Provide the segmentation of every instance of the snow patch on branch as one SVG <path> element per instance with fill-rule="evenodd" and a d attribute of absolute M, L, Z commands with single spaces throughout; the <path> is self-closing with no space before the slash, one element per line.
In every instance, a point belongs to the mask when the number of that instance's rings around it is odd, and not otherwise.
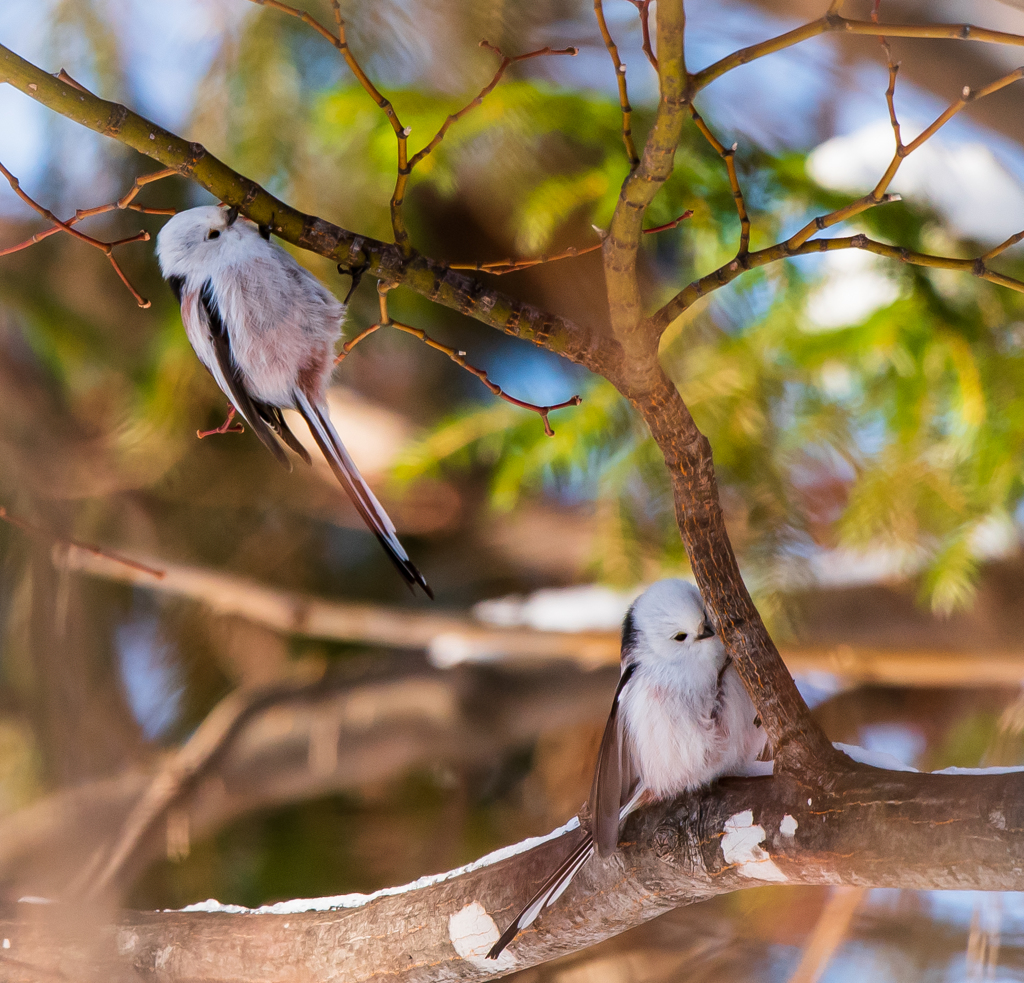
<path fill-rule="evenodd" d="M 886 770 L 918 773 L 916 769 L 906 764 L 888 752 L 867 749 L 859 746 L 834 742 L 833 746 L 856 762 Z"/>
<path fill-rule="evenodd" d="M 178 911 L 187 913 L 194 912 L 248 914 L 295 914 L 312 911 L 327 911 L 335 909 L 360 907 L 382 897 L 400 895 L 425 888 L 497 863 L 508 858 L 528 851 L 542 844 L 571 832 L 579 827 L 578 817 L 574 817 L 568 823 L 543 836 L 528 838 L 518 843 L 502 848 L 459 868 L 438 874 L 424 876 L 406 885 L 385 888 L 370 894 L 350 894 L 321 898 L 288 900 L 253 909 L 238 905 L 224 904 L 214 899 L 186 906 Z M 496 965 L 490 960 L 489 966 Z"/>
<path fill-rule="evenodd" d="M 456 951 L 461 958 L 492 971 L 507 971 L 514 966 L 516 960 L 506 948 L 496 960 L 487 959 L 487 953 L 500 936 L 499 928 L 480 902 L 474 901 L 449 917 L 449 936 Z"/>
<path fill-rule="evenodd" d="M 747 810 L 732 816 L 726 821 L 721 846 L 726 863 L 733 865 L 741 876 L 764 881 L 787 882 L 787 877 L 775 864 L 768 853 L 760 845 L 767 838 L 762 826 L 754 824 L 752 810 Z"/>

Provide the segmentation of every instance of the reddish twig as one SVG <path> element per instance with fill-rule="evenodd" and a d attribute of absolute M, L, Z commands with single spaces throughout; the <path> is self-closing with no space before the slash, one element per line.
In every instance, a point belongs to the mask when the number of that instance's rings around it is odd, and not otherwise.
<path fill-rule="evenodd" d="M 4 506 L 0 506 L 0 519 L 30 535 L 44 538 L 61 544 L 65 546 L 72 546 L 97 556 L 106 558 L 127 567 L 147 574 L 159 579 L 165 578 L 165 572 L 130 559 L 119 554 L 94 545 L 88 544 L 72 539 L 59 536 L 43 528 L 11 515 Z"/>
<path fill-rule="evenodd" d="M 496 396 L 516 406 L 538 413 L 543 422 L 545 434 L 550 437 L 555 435 L 549 423 L 548 414 L 557 409 L 580 405 L 582 398 L 578 394 L 563 402 L 547 406 L 542 406 L 521 400 L 508 394 L 498 385 L 491 381 L 486 371 L 471 365 L 465 360 L 466 352 L 460 351 L 436 341 L 428 336 L 424 330 L 393 320 L 388 313 L 387 296 L 392 286 L 379 282 L 378 289 L 380 308 L 380 320 L 346 343 L 337 358 L 336 363 L 341 361 L 359 342 L 382 327 L 390 327 L 416 337 L 430 347 L 445 354 L 455 363 L 476 377 Z"/>
<path fill-rule="evenodd" d="M 652 49 L 649 22 L 649 7 L 652 0 L 629 0 L 638 11 L 640 20 L 642 35 L 642 49 L 656 73 L 658 70 L 658 60 Z"/>
<path fill-rule="evenodd" d="M 598 251 L 602 248 L 602 242 L 585 248 L 570 247 L 558 254 L 527 259 L 516 260 L 511 258 L 501 261 L 473 264 L 450 264 L 448 268 L 458 270 L 470 270 L 498 275 L 510 273 L 567 258 L 575 257 Z M 643 231 L 646 235 L 674 229 L 694 213 L 688 209 L 683 214 L 667 223 Z"/>
<path fill-rule="evenodd" d="M 594 0 L 594 12 L 605 46 L 609 53 L 615 68 L 623 122 L 622 126 L 623 140 L 631 169 L 639 165 L 639 159 L 632 136 L 631 125 L 632 108 L 629 102 L 626 78 L 626 66 L 620 59 L 616 45 L 608 29 L 603 10 L 602 0 Z"/>
<path fill-rule="evenodd" d="M 209 436 L 230 433 L 244 433 L 244 426 L 241 422 L 233 423 L 234 418 L 236 414 L 236 408 L 230 404 L 226 420 L 218 427 L 207 431 L 197 430 L 197 438 L 201 440 Z"/>
<path fill-rule="evenodd" d="M 60 220 L 49 210 L 39 204 L 24 192 L 19 181 L 1 162 L 0 170 L 20 199 L 53 224 L 51 228 L 35 234 L 26 241 L 0 251 L 0 257 L 29 247 L 58 232 L 63 231 L 103 252 L 119 277 L 132 294 L 140 308 L 149 308 L 150 302 L 141 296 L 128 279 L 114 257 L 113 250 L 117 247 L 131 243 L 150 240 L 150 234 L 144 230 L 132 236 L 110 242 L 104 242 L 77 230 L 73 226 L 84 219 L 118 209 L 129 209 L 149 214 L 174 214 L 174 210 L 162 209 L 148 209 L 130 203 L 144 185 L 176 173 L 172 168 L 136 179 L 133 189 L 118 202 L 77 211 L 74 217 L 66 221 Z"/>
<path fill-rule="evenodd" d="M 356 336 L 343 344 L 341 350 L 335 360 L 335 365 L 339 364 L 351 351 L 357 344 L 376 331 L 382 326 L 380 323 L 375 323 L 361 332 Z"/>

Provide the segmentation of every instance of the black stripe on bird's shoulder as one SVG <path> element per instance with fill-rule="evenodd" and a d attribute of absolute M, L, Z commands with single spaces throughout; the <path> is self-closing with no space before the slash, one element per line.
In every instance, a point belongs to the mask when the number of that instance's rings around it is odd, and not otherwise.
<path fill-rule="evenodd" d="M 235 407 L 259 439 L 286 470 L 291 470 L 291 463 L 275 435 L 273 427 L 273 408 L 261 403 L 252 396 L 247 387 L 243 371 L 237 363 L 231 350 L 230 337 L 217 305 L 212 283 L 208 280 L 203 285 L 200 291 L 200 304 L 206 315 L 215 355 L 223 377 L 229 388 L 228 395 Z"/>
<path fill-rule="evenodd" d="M 200 299 L 206 312 L 209 323 L 211 335 L 215 338 L 227 338 L 227 333 L 214 293 L 212 282 L 208 279 L 203 285 L 200 292 Z M 237 366 L 234 371 L 237 373 Z"/>
<path fill-rule="evenodd" d="M 636 625 L 634 615 L 634 608 L 632 605 L 627 612 L 622 625 L 621 650 L 621 654 L 623 661 L 635 649 L 639 641 L 640 632 Z"/>
<path fill-rule="evenodd" d="M 167 278 L 167 281 L 177 301 L 180 306 L 185 279 L 185 278 L 181 276 L 173 275 Z"/>
<path fill-rule="evenodd" d="M 630 680 L 636 669 L 636 663 L 629 661 L 624 664 L 613 700 L 613 711 L 617 707 L 620 696 L 625 686 Z"/>

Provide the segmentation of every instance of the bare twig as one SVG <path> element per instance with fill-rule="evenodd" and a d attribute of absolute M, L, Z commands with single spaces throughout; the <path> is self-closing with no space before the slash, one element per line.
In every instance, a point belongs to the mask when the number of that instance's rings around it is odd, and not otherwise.
<path fill-rule="evenodd" d="M 169 216 L 176 214 L 177 210 L 172 208 L 155 208 L 134 204 L 133 200 L 146 184 L 177 174 L 176 170 L 169 168 L 138 177 L 129 192 L 116 202 L 90 208 L 76 210 L 75 215 L 61 224 L 55 224 L 49 228 L 35 234 L 21 243 L 0 250 L 0 257 L 25 249 L 55 234 L 66 230 L 65 226 L 71 226 L 88 218 L 118 210 L 128 209 L 143 214 Z M 113 247 L 136 239 L 127 239 L 109 244 Z"/>
<path fill-rule="evenodd" d="M 462 109 L 448 116 L 428 144 L 410 158 L 408 151 L 408 139 L 412 130 L 402 124 L 392 103 L 380 93 L 355 59 L 347 42 L 346 25 L 341 13 L 339 0 L 331 0 L 337 31 L 337 37 L 310 15 L 278 0 L 250 0 L 298 18 L 311 27 L 340 51 L 359 83 L 386 115 L 395 133 L 397 142 L 397 172 L 395 189 L 390 204 L 392 227 L 395 242 L 406 256 L 411 255 L 412 250 L 402 211 L 408 182 L 413 169 L 440 144 L 450 127 L 482 102 L 498 83 L 509 66 L 513 63 L 547 55 L 577 55 L 578 48 L 554 49 L 548 47 L 517 56 L 508 56 L 486 41 L 481 41 L 479 45 L 493 51 L 501 57 L 501 62 L 490 82 Z"/>
<path fill-rule="evenodd" d="M 1024 231 L 1013 235 L 980 257 L 982 263 L 987 263 L 987 261 L 996 257 L 1012 246 L 1024 239 Z"/>
<path fill-rule="evenodd" d="M 481 40 L 478 45 L 493 52 L 501 58 L 499 65 L 492 78 L 468 104 L 456 112 L 448 115 L 430 142 L 419 151 L 409 158 L 405 167 L 399 166 L 395 189 L 392 199 L 393 222 L 396 214 L 402 227 L 403 238 L 400 239 L 396 231 L 396 243 L 405 248 L 408 243 L 408 237 L 405 231 L 401 213 L 409 178 L 414 168 L 439 145 L 451 126 L 481 104 L 483 100 L 496 86 L 502 78 L 507 68 L 514 63 L 548 55 L 564 55 L 575 56 L 578 52 L 577 47 L 568 47 L 564 49 L 554 49 L 547 47 L 516 56 L 505 55 L 500 49 L 485 40 Z"/>
<path fill-rule="evenodd" d="M 402 124 L 391 101 L 381 94 L 363 70 L 352 52 L 347 40 L 346 28 L 338 0 L 330 0 L 338 33 L 334 34 L 309 14 L 278 0 L 250 0 L 255 3 L 269 7 L 297 18 L 312 28 L 335 47 L 342 55 L 347 65 L 362 87 L 376 104 L 385 114 L 395 134 L 397 143 L 397 167 L 400 183 L 403 175 L 408 176 L 408 137 L 412 131 Z M 391 218 L 395 242 L 406 254 L 409 249 L 408 236 L 401 213 L 401 202 L 397 186 L 391 201 Z"/>
<path fill-rule="evenodd" d="M 1024 65 L 976 91 L 965 86 L 959 99 L 950 104 L 936 119 L 908 144 L 902 142 L 893 98 L 898 66 L 890 61 L 889 68 L 889 85 L 886 92 L 886 98 L 896 142 L 896 147 L 892 160 L 873 190 L 863 197 L 826 215 L 820 216 L 814 219 L 788 240 L 787 244 L 791 250 L 797 248 L 819 231 L 849 219 L 876 205 L 887 201 L 898 200 L 886 192 L 903 160 L 925 143 L 947 122 L 969 104 L 991 94 L 1024 77 Z"/>
<path fill-rule="evenodd" d="M 28 247 L 59 231 L 63 231 L 103 252 L 119 277 L 132 294 L 140 308 L 149 308 L 150 302 L 142 297 L 127 278 L 113 255 L 113 249 L 119 246 L 150 239 L 149 233 L 144 230 L 133 236 L 107 243 L 78 231 L 73 225 L 85 218 L 111 211 L 116 208 L 131 207 L 129 203 L 141 187 L 137 179 L 134 191 L 130 192 L 125 205 L 118 203 L 77 212 L 75 217 L 65 222 L 60 219 L 25 193 L 18 179 L 0 162 L 0 171 L 18 196 L 38 213 L 53 223 L 52 228 L 36 234 L 24 242 L 0 251 L 0 257 Z M 134 210 L 145 211 L 140 206 L 134 206 Z M 167 176 L 169 172 L 158 172 L 160 176 Z M 159 214 L 168 214 L 162 209 Z M 156 181 L 158 176 L 149 178 Z"/>
<path fill-rule="evenodd" d="M 701 133 L 725 163 L 731 190 L 736 206 L 741 228 L 737 258 L 745 257 L 749 249 L 750 232 L 751 224 L 746 209 L 744 197 L 739 183 L 735 165 L 735 152 L 738 146 L 734 143 L 731 148 L 726 148 L 713 134 L 694 105 L 690 102 L 689 107 L 691 117 Z"/>
<path fill-rule="evenodd" d="M 642 49 L 656 73 L 658 70 L 658 60 L 652 48 L 651 43 L 649 20 L 649 9 L 651 0 L 629 0 L 638 11 L 640 20 L 642 35 Z"/>
<path fill-rule="evenodd" d="M 495 262 L 472 264 L 450 264 L 451 269 L 485 272 L 495 275 L 501 275 L 568 258 L 577 257 L 601 250 L 603 242 L 580 249 L 576 247 L 569 247 L 560 253 L 550 256 L 542 256 L 530 259 L 508 259 Z M 673 229 L 692 216 L 693 211 L 689 209 L 675 219 L 661 225 L 643 230 L 646 235 Z"/>
<path fill-rule="evenodd" d="M 642 377 L 654 371 L 657 340 L 647 329 L 636 266 L 643 219 L 646 210 L 671 173 L 682 129 L 685 107 L 691 101 L 684 52 L 685 16 L 682 0 L 659 0 L 656 12 L 659 47 L 659 100 L 657 112 L 640 161 L 624 180 L 603 247 L 603 263 L 613 335 L 624 348 L 626 376 L 622 381 L 629 388 L 636 386 Z"/>
<path fill-rule="evenodd" d="M 129 558 L 119 553 L 96 546 L 58 535 L 46 529 L 11 515 L 4 506 L 0 506 L 0 519 L 30 535 L 88 552 L 96 557 L 101 557 L 120 565 L 161 580 L 165 575 L 164 571 Z"/>
<path fill-rule="evenodd" d="M 626 66 L 620 59 L 617 48 L 608 28 L 604 14 L 602 0 L 594 0 L 594 12 L 606 48 L 612 60 L 615 69 L 622 117 L 622 131 L 624 144 L 631 170 L 640 163 L 632 136 L 631 123 L 632 108 L 629 102 L 626 78 Z"/>

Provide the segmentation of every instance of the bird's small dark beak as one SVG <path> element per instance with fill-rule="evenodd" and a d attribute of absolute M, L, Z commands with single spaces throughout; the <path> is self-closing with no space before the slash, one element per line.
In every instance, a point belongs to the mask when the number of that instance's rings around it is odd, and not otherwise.
<path fill-rule="evenodd" d="M 703 640 L 712 637 L 714 637 L 715 633 L 711 626 L 706 621 L 701 633 L 696 636 L 696 640 Z"/>
<path fill-rule="evenodd" d="M 226 226 L 231 227 L 235 222 L 239 215 L 239 209 L 233 206 L 228 208 L 226 215 L 227 219 Z"/>

